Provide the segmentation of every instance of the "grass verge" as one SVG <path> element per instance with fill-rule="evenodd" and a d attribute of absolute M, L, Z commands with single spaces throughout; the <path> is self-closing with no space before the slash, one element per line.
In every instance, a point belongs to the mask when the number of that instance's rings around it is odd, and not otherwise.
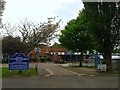
<path fill-rule="evenodd" d="M 37 75 L 37 72 L 36 74 L 35 68 L 30 68 L 27 70 L 22 70 L 22 72 L 23 73 L 19 74 L 19 70 L 10 70 L 6 67 L 4 67 L 0 68 L 1 75 L 0 73 L 1 76 L 2 74 L 2 78 L 11 77 L 29 77 L 30 76 Z"/>
<path fill-rule="evenodd" d="M 88 66 L 90 67 L 86 66 L 81 67 L 77 66 L 63 67 L 62 65 L 62 67 L 71 71 L 73 71 L 79 73 L 95 73 L 95 72 L 99 74 L 120 74 L 120 72 L 116 70 L 114 70 L 111 72 L 97 72 L 93 66 Z"/>
<path fill-rule="evenodd" d="M 69 66 L 71 67 L 75 68 L 73 67 L 80 68 L 92 68 L 90 69 L 94 68 L 93 69 L 96 67 L 92 66 L 81 66 L 83 67 L 76 66 L 72 65 L 74 66 Z"/>
<path fill-rule="evenodd" d="M 95 72 L 95 68 L 91 67 L 85 67 L 87 66 L 84 67 L 72 66 L 68 67 L 62 67 L 64 68 L 74 72 L 81 73 L 90 73 L 93 72 L 91 73 Z"/>

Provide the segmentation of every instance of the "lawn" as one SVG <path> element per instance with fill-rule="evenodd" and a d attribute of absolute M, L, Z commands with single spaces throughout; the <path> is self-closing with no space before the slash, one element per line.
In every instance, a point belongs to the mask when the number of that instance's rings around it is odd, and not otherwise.
<path fill-rule="evenodd" d="M 36 70 L 35 72 L 35 68 L 31 68 L 27 70 L 22 70 L 22 72 L 23 73 L 19 74 L 19 70 L 10 70 L 6 67 L 2 67 L 1 69 L 0 67 L 0 73 L 3 73 L 1 74 L 0 75 L 2 75 L 3 79 L 5 77 L 27 77 L 37 75 Z"/>
<path fill-rule="evenodd" d="M 72 66 L 68 67 L 62 67 L 71 71 L 78 72 L 76 73 L 86 72 L 87 71 L 88 72 L 89 70 L 89 74 L 91 72 L 97 72 L 98 73 L 93 66 L 85 66 L 81 67 L 77 66 Z M 111 71 L 113 72 L 100 72 L 103 74 L 118 74 L 119 73 L 120 75 L 120 72 L 116 70 Z"/>
<path fill-rule="evenodd" d="M 87 65 L 81 67 L 84 68 L 89 68 L 94 69 L 96 67 L 92 66 L 85 66 Z M 78 66 L 71 66 L 69 67 L 76 68 L 82 68 Z"/>
<path fill-rule="evenodd" d="M 73 71 L 79 73 L 81 73 L 81 71 L 87 71 L 85 70 L 89 71 L 87 70 L 91 71 L 95 71 L 95 68 L 91 67 L 85 67 L 87 66 L 84 67 L 72 66 L 68 67 L 62 67 L 71 71 Z"/>

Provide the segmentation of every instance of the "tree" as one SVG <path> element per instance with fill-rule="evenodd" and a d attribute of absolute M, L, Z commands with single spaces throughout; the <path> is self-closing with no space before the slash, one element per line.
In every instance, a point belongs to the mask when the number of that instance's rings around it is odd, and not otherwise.
<path fill-rule="evenodd" d="M 27 54 L 36 47 L 37 47 L 41 45 L 45 44 L 49 45 L 49 43 L 53 38 L 57 37 L 57 33 L 59 30 L 59 25 L 61 21 L 61 20 L 56 21 L 56 17 L 52 18 L 53 17 L 49 18 L 48 17 L 48 22 L 39 23 L 35 23 L 31 21 L 29 21 L 26 19 L 23 23 L 21 20 L 21 25 L 20 23 L 17 27 L 15 26 L 12 27 L 9 23 L 4 24 L 4 30 L 6 31 L 5 35 L 10 36 L 14 36 L 15 31 L 17 31 L 17 33 L 22 34 L 18 36 L 21 38 L 21 42 L 23 43 L 25 52 Z"/>
<path fill-rule="evenodd" d="M 0 0 L 0 28 L 2 28 L 3 25 L 2 25 L 2 18 L 1 18 L 3 11 L 5 9 L 5 1 L 4 0 Z M 1 39 L 1 35 L 0 35 L 0 63 L 2 58 L 2 39 Z M 1 33 L 0 33 L 1 34 Z"/>
<path fill-rule="evenodd" d="M 0 0 L 0 7 L 3 11 L 5 8 L 5 0 Z"/>
<path fill-rule="evenodd" d="M 26 49 L 27 53 L 33 49 L 34 48 L 40 45 L 41 44 L 46 43 L 48 45 L 51 39 L 52 41 L 53 37 L 54 39 L 56 35 L 56 32 L 58 32 L 59 25 L 61 21 L 60 19 L 58 22 L 55 22 L 55 17 L 53 18 L 48 18 L 48 22 L 46 23 L 47 22 L 37 24 L 30 22 L 26 20 L 26 21 L 21 24 L 23 25 L 19 25 L 18 28 L 22 36 L 22 42 L 26 45 L 27 51 Z"/>
<path fill-rule="evenodd" d="M 3 25 L 3 29 L 6 31 L 2 34 L 5 36 L 14 36 L 14 33 L 16 30 L 15 26 L 11 26 L 11 24 L 10 23 L 6 23 L 4 24 Z"/>
<path fill-rule="evenodd" d="M 0 0 L 0 11 L 1 12 L 0 15 L 1 13 L 0 17 L 2 15 L 3 11 L 5 8 L 5 0 Z"/>
<path fill-rule="evenodd" d="M 68 49 L 73 51 L 77 51 L 81 52 L 81 55 L 80 66 L 82 66 L 82 64 L 81 60 L 83 60 L 83 53 L 88 50 L 92 50 L 94 47 L 94 41 L 91 34 L 89 33 L 87 29 L 87 24 L 86 26 L 87 22 L 84 14 L 84 11 L 82 11 L 78 14 L 80 15 L 75 19 L 70 20 L 65 27 L 65 30 L 60 31 L 62 32 L 62 35 L 61 35 L 59 40 L 63 46 L 64 46 Z"/>
<path fill-rule="evenodd" d="M 108 64 L 107 65 L 107 71 L 111 71 L 112 70 L 111 63 L 111 53 L 113 49 L 117 46 L 118 46 L 118 43 L 117 42 L 119 41 L 120 27 L 119 28 L 120 24 L 120 17 L 119 12 L 120 14 L 119 10 L 120 12 L 120 6 L 116 7 L 116 6 L 118 3 L 116 5 L 116 2 L 83 2 L 84 4 L 86 16 L 88 21 L 89 21 L 88 23 L 88 27 L 89 29 L 92 33 L 94 37 L 98 43 L 99 49 L 99 53 L 100 51 L 103 55 L 104 59 L 104 63 Z"/>
<path fill-rule="evenodd" d="M 64 48 L 61 44 L 55 43 L 55 44 L 50 47 L 54 48 Z"/>
<path fill-rule="evenodd" d="M 0 29 L 2 26 L 2 18 L 1 17 L 3 12 L 5 8 L 5 1 L 4 0 L 0 0 Z"/>
<path fill-rule="evenodd" d="M 22 42 L 21 41 L 20 37 L 6 36 L 7 37 L 3 37 L 2 44 L 2 48 L 3 54 L 13 55 L 14 54 L 17 52 L 24 52 L 24 46 Z"/>

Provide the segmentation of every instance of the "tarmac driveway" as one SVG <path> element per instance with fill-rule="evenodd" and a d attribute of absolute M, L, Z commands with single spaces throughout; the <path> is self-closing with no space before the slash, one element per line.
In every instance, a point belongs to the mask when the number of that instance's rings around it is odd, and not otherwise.
<path fill-rule="evenodd" d="M 77 75 L 79 74 L 68 70 L 61 67 L 56 64 L 52 63 L 39 63 L 38 66 L 38 70 L 43 69 L 45 69 L 48 73 L 49 71 L 49 75 L 59 75 L 57 76 L 66 75 Z"/>

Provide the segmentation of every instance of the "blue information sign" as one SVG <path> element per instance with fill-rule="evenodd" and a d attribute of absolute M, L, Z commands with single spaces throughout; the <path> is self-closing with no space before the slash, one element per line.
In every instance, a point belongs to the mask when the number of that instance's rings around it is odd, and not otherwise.
<path fill-rule="evenodd" d="M 100 58 L 98 55 L 98 53 L 97 51 L 94 55 L 95 59 L 94 57 L 95 64 L 95 68 L 97 68 L 100 63 L 101 65 Z"/>
<path fill-rule="evenodd" d="M 64 55 L 73 55 L 75 53 L 73 52 L 64 52 Z"/>
<path fill-rule="evenodd" d="M 17 53 L 13 56 L 10 56 L 9 59 L 9 63 L 8 61 L 9 65 L 9 70 L 25 70 L 29 69 L 29 58 L 23 54 L 21 53 Z"/>

